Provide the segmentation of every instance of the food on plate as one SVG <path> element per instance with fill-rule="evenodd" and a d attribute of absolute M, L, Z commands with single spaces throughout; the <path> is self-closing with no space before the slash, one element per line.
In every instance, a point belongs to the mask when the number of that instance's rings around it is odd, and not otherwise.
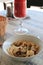
<path fill-rule="evenodd" d="M 23 40 L 19 40 L 11 44 L 11 46 L 7 49 L 9 54 L 16 57 L 28 57 L 38 54 L 40 47 L 39 45 L 30 41 Z"/>

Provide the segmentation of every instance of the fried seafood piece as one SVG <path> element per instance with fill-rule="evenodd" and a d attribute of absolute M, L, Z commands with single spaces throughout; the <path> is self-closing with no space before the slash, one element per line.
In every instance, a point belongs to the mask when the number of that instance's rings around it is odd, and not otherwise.
<path fill-rule="evenodd" d="M 19 47 L 13 46 L 15 45 L 11 45 L 8 50 L 8 52 L 12 55 L 13 55 L 17 52 Z"/>
<path fill-rule="evenodd" d="M 24 41 L 21 47 L 23 48 L 21 50 L 22 54 L 26 54 L 27 50 L 27 43 L 28 42 Z"/>
<path fill-rule="evenodd" d="M 22 52 L 21 54 L 21 48 L 18 48 L 18 50 L 14 55 L 17 57 L 21 57 Z"/>
<path fill-rule="evenodd" d="M 27 53 L 27 57 L 33 56 L 34 55 L 34 51 L 30 50 L 28 50 Z"/>
<path fill-rule="evenodd" d="M 22 44 L 22 41 L 16 41 L 18 42 L 14 42 L 13 44 L 18 47 L 19 46 L 23 45 Z"/>
<path fill-rule="evenodd" d="M 29 41 L 28 43 L 27 41 L 27 49 L 30 50 L 31 50 L 32 44 L 33 43 Z"/>
<path fill-rule="evenodd" d="M 35 51 L 34 52 L 34 54 L 37 54 L 39 50 L 39 47 L 36 43 L 35 45 L 31 47 L 31 50 Z"/>
<path fill-rule="evenodd" d="M 25 40 L 22 44 L 22 47 L 27 47 L 27 42 Z"/>
<path fill-rule="evenodd" d="M 36 55 L 39 51 L 40 49 L 40 46 L 38 45 L 35 46 L 36 51 Z"/>
<path fill-rule="evenodd" d="M 17 52 L 15 54 L 16 57 L 26 57 L 26 49 L 22 48 L 23 47 L 19 47 Z"/>
<path fill-rule="evenodd" d="M 21 51 L 22 53 L 22 57 L 26 57 L 27 49 L 27 47 L 22 47 Z"/>

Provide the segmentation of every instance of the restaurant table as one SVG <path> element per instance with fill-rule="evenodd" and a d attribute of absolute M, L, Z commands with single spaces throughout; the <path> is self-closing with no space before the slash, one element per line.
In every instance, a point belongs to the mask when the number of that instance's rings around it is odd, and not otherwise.
<path fill-rule="evenodd" d="M 26 34 L 30 34 L 35 36 L 39 38 L 43 41 L 43 11 L 42 10 L 38 11 L 40 10 L 35 11 L 37 10 L 33 10 L 27 9 L 27 18 L 23 20 L 23 27 L 26 27 L 27 28 L 29 32 Z M 40 55 L 35 58 L 31 60 L 33 61 L 27 62 L 28 61 L 24 62 L 19 61 L 21 62 L 13 60 L 6 55 L 3 51 L 2 47 L 0 47 L 0 65 L 43 65 L 43 51 L 39 54 Z M 12 36 L 16 35 L 15 34 L 14 31 L 15 27 L 19 26 L 19 21 L 14 20 L 16 19 L 11 19 L 10 21 L 9 19 L 6 30 L 5 39 L 6 40 Z M 29 19 L 29 17 L 30 17 L 30 18 Z M 18 23 L 17 24 L 17 22 L 18 22 Z"/>

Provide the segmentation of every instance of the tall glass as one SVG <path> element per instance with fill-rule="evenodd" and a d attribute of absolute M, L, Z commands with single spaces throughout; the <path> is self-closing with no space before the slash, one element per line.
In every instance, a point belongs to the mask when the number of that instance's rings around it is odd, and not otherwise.
<path fill-rule="evenodd" d="M 15 32 L 20 33 L 27 33 L 29 31 L 21 25 L 23 25 L 23 20 L 26 16 L 26 9 L 27 3 L 26 5 L 26 0 L 14 0 L 14 17 L 20 21 L 20 27 L 17 28 L 16 27 Z"/>
<path fill-rule="evenodd" d="M 6 32 L 6 28 L 8 19 L 5 17 L 0 15 L 0 44 L 1 46 L 4 41 L 4 37 Z"/>

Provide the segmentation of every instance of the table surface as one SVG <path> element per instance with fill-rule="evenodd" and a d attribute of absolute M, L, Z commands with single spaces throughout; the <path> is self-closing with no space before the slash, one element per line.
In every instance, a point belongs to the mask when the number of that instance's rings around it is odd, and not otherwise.
<path fill-rule="evenodd" d="M 28 16 L 30 17 L 30 19 L 27 17 L 27 18 L 28 19 L 24 20 L 23 25 L 25 27 L 29 30 L 28 34 L 30 34 L 34 35 L 38 37 L 43 41 L 43 11 L 40 11 L 30 10 L 28 8 L 27 12 L 27 16 Z M 16 61 L 15 61 L 11 59 L 7 56 L 5 54 L 2 49 L 1 47 L 0 50 L 0 65 L 15 65 L 13 64 L 18 65 L 29 65 L 28 61 L 27 63 Z M 14 28 L 18 26 L 20 24 L 16 24 L 17 22 L 19 21 L 15 21 L 11 19 L 8 23 L 7 25 L 5 38 L 7 39 L 10 38 L 10 37 L 15 35 L 14 30 Z M 43 52 L 41 52 L 41 54 L 37 57 L 32 60 L 32 65 L 43 65 Z M 29 64 L 31 65 L 31 63 Z M 15 23 L 15 22 L 16 22 L 16 23 Z"/>

